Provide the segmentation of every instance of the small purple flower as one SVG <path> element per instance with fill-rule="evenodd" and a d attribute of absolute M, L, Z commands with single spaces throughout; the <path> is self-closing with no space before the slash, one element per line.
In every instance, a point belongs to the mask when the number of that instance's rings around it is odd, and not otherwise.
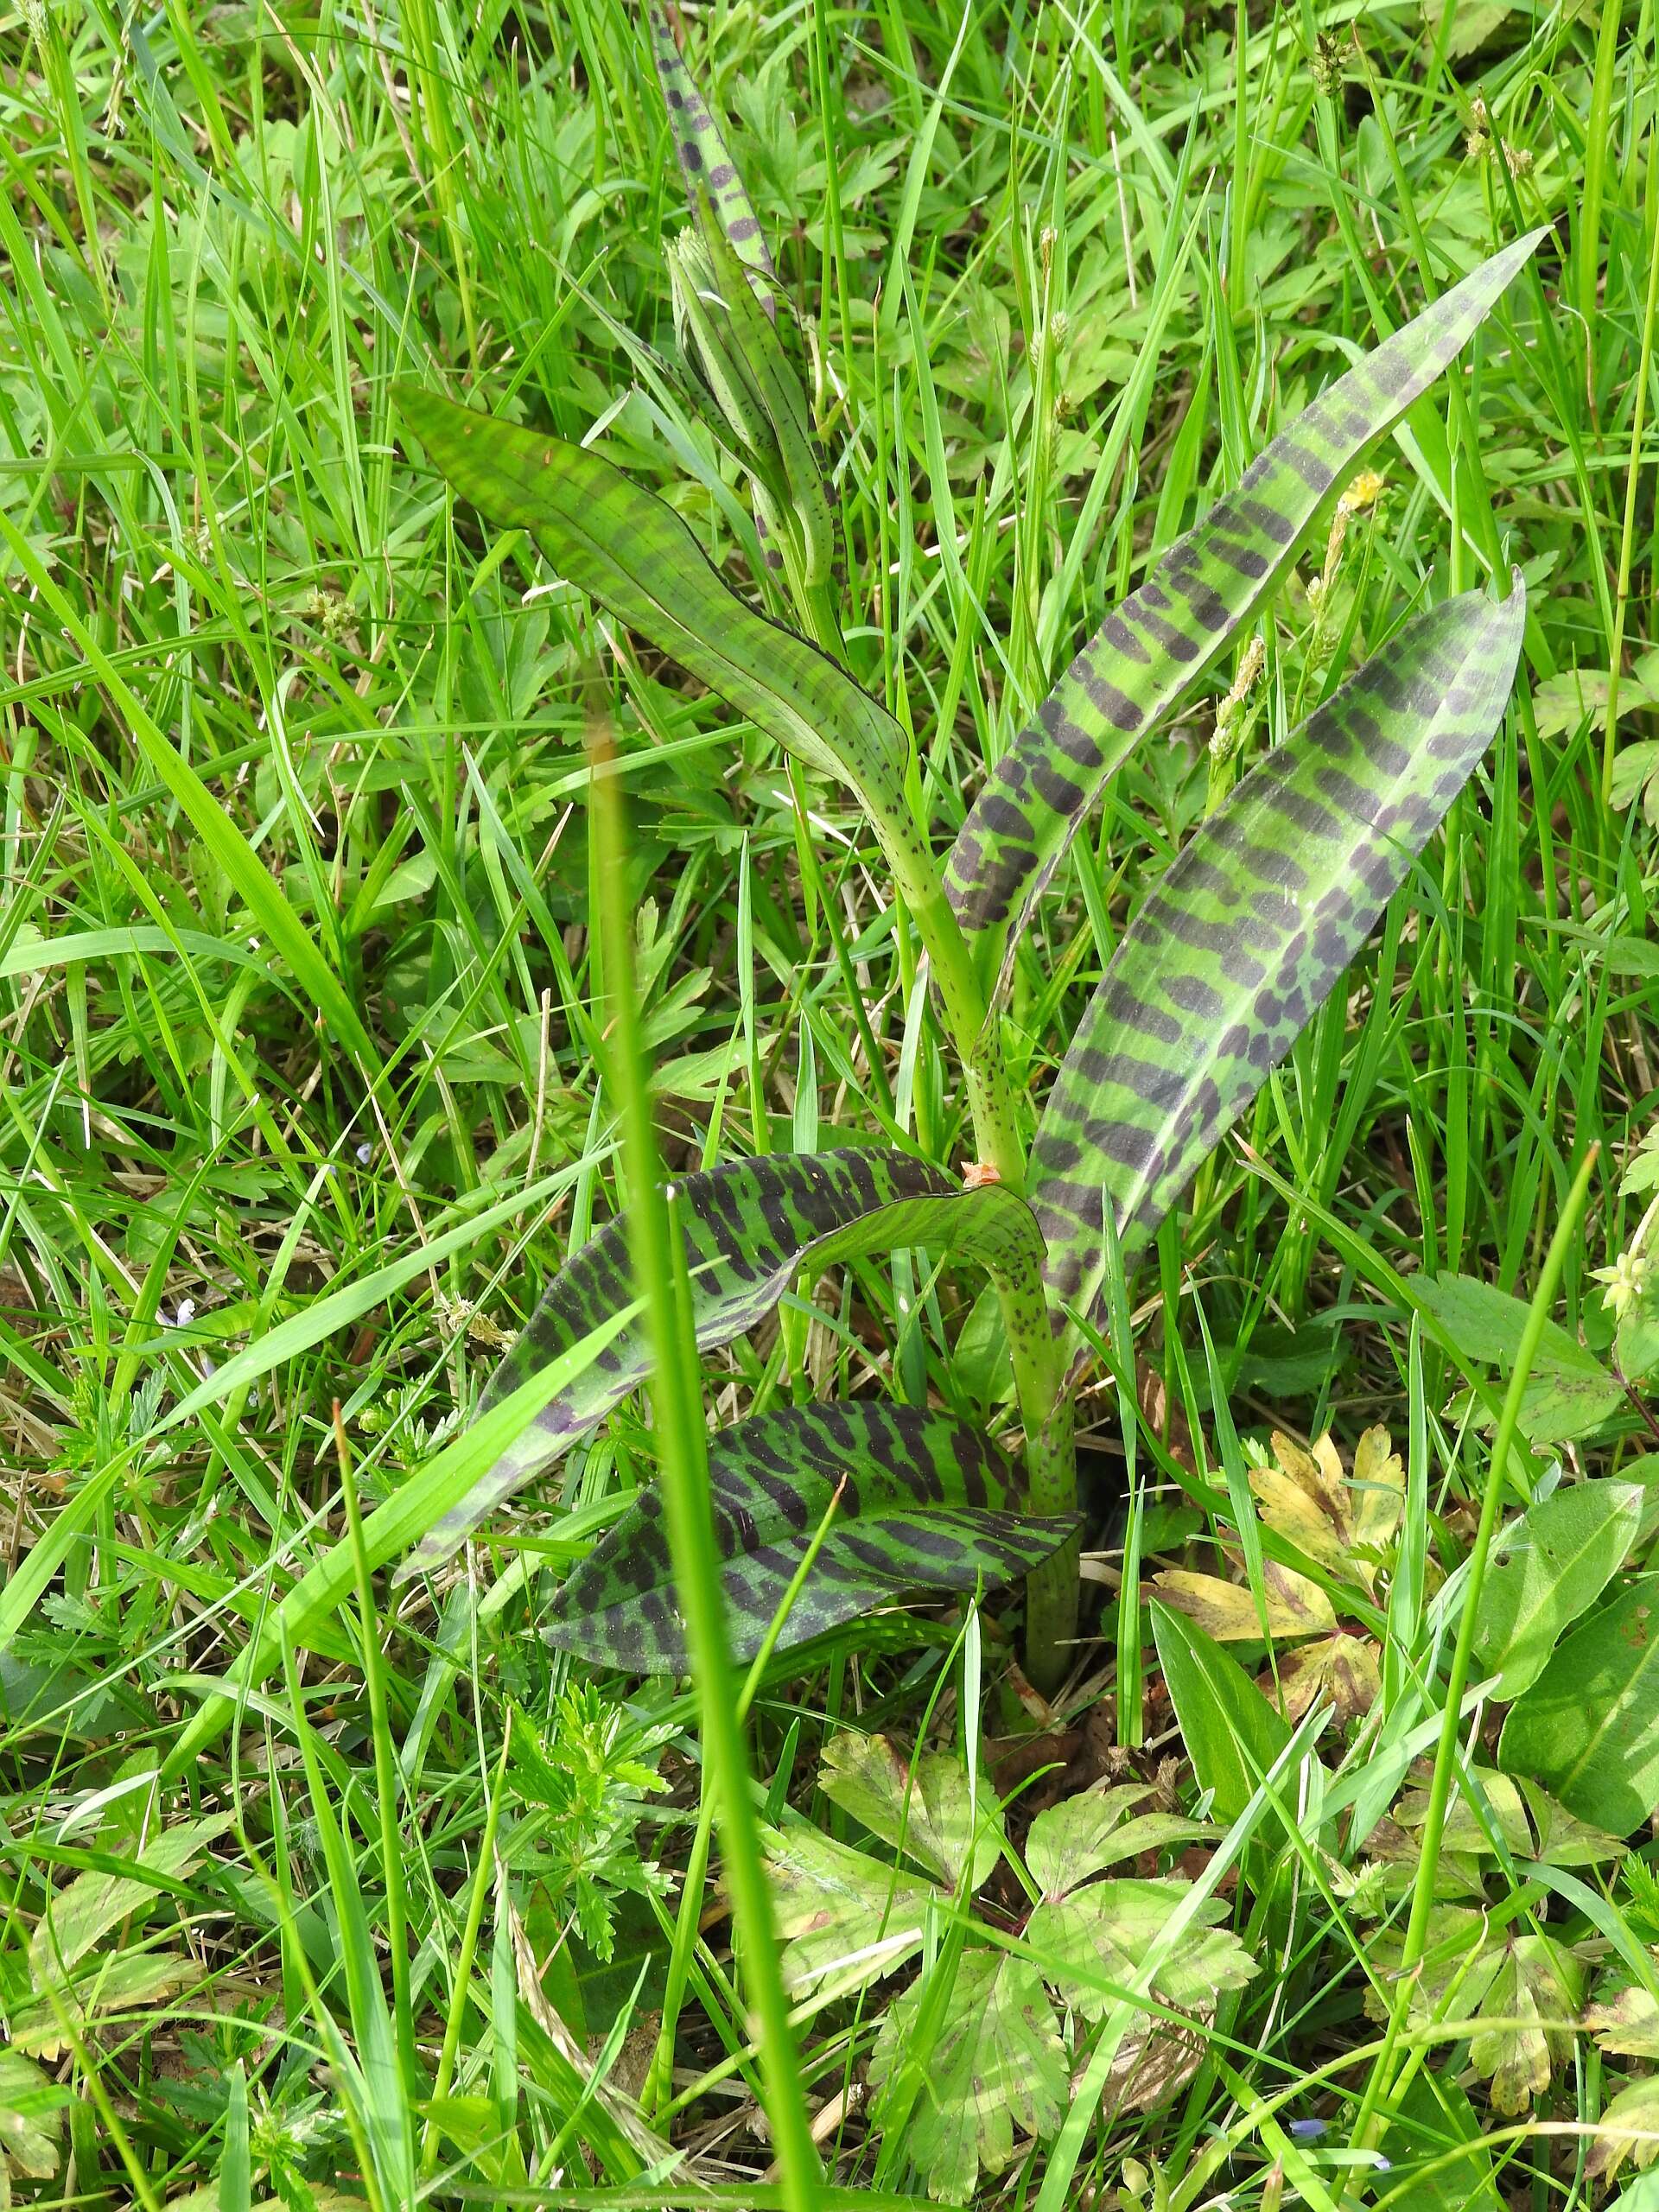
<path fill-rule="evenodd" d="M 1288 2124 L 1287 2132 L 1294 2139 L 1310 2142 L 1320 2140 L 1327 2132 L 1329 2122 L 1315 2116 L 1292 2120 Z"/>

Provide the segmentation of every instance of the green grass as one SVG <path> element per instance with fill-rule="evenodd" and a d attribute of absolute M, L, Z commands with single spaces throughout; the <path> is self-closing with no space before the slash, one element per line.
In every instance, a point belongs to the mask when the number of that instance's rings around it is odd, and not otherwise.
<path fill-rule="evenodd" d="M 1454 273 L 1545 221 L 1554 233 L 1351 524 L 1318 625 L 1303 582 L 1262 625 L 1233 760 L 1208 755 L 1236 658 L 1133 758 L 1054 887 L 1014 977 L 1008 1056 L 1032 1120 L 1095 979 L 1146 890 L 1246 762 L 1398 623 L 1504 559 L 1523 568 L 1531 611 L 1516 700 L 1476 778 L 1368 953 L 1203 1173 L 1112 1319 L 1117 1376 L 1084 1401 L 1098 1495 L 1077 1662 L 1052 1716 L 1020 1706 L 1009 1669 L 1015 1610 L 939 1607 L 772 1660 L 754 1688 L 745 1791 L 730 1700 L 711 1735 L 692 1690 L 588 1676 L 535 1632 L 562 1571 L 657 1472 L 635 1402 L 431 1578 L 388 1571 L 489 1455 L 466 1417 L 559 1262 L 649 1173 L 844 1139 L 963 1164 L 972 1135 L 918 945 L 852 803 L 628 639 L 404 460 L 387 387 L 399 374 L 607 447 L 735 576 L 758 566 L 753 523 L 729 465 L 646 349 L 674 346 L 664 243 L 683 219 L 639 11 L 391 0 L 365 8 L 30 6 L 0 20 L 0 2010 L 63 2095 L 33 2118 L 0 2046 L 0 2145 L 19 2202 L 742 2204 L 923 2200 L 902 2121 L 884 2126 L 867 2069 L 910 1970 L 842 2000 L 807 1999 L 793 2030 L 823 2186 L 770 2126 L 789 2041 L 755 1934 L 764 1893 L 741 1863 L 704 1888 L 704 1789 L 857 1843 L 868 1827 L 818 1787 L 825 1750 L 861 1733 L 983 1746 L 1014 1840 L 1093 1772 L 1156 1779 L 1187 1810 L 1216 1788 L 1142 1582 L 1155 1567 L 1304 1560 L 1248 1510 L 1249 1446 L 1390 1427 L 1408 1510 L 1374 1629 L 1382 1693 L 1370 1724 L 1319 1738 L 1319 1761 L 1238 1770 L 1225 1840 L 1201 1858 L 1259 1973 L 1224 1995 L 1192 2081 L 1150 2111 L 1112 2110 L 1113 2039 L 1147 2012 L 1119 1983 L 1073 2029 L 1078 2086 L 1057 2143 L 1014 2152 L 1014 2203 L 1586 2205 L 1588 2131 L 1645 2064 L 1566 2020 L 1552 2079 L 1524 2110 L 1491 2100 L 1457 1991 L 1426 2029 L 1386 1978 L 1376 1923 L 1435 1958 L 1421 1905 L 1370 1870 L 1385 1813 L 1505 1847 L 1482 1862 L 1494 1941 L 1559 1939 L 1653 1986 L 1654 1876 L 1516 1844 L 1469 1779 L 1491 1764 L 1491 1699 L 1445 1726 L 1481 1502 L 1655 1468 L 1640 1389 L 1580 1442 L 1491 1440 L 1510 1372 L 1440 1324 L 1416 1286 L 1462 1273 L 1523 1300 L 1594 1146 L 1548 1316 L 1605 1357 L 1613 1338 L 1593 1271 L 1625 1249 L 1647 1202 L 1618 1172 L 1654 1122 L 1659 1051 L 1654 824 L 1608 801 L 1621 748 L 1659 736 L 1655 14 L 1463 1 L 1427 14 L 1303 5 L 1261 18 L 1081 1 L 941 16 L 911 1 L 686 10 L 688 48 L 798 309 L 847 550 L 842 607 L 854 669 L 910 731 L 933 820 L 953 827 L 1076 643 L 1307 397 Z M 1015 1428 L 996 1310 L 972 1274 L 861 1262 L 721 1357 L 721 1420 L 796 1397 L 890 1394 Z M 929 1907 L 909 2094 L 923 2098 L 965 1942 L 967 1892 Z M 588 819 L 586 735 L 607 718 L 631 863 Z M 1032 1894 L 1006 1863 L 981 1916 L 1018 1950 Z M 1620 671 L 1613 711 L 1581 712 L 1572 671 Z"/>

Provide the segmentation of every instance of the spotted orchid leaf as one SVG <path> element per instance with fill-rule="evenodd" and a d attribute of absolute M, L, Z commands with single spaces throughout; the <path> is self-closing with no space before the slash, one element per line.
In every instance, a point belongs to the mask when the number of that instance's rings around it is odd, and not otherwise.
<path fill-rule="evenodd" d="M 827 1514 L 829 1529 L 779 1636 L 784 1649 L 861 1616 L 913 1589 L 966 1592 L 1020 1580 L 1075 1533 L 1076 1517 L 1032 1517 L 1019 1470 L 995 1445 L 950 1415 L 864 1402 L 789 1408 L 744 1421 L 710 1440 L 709 1479 L 732 1651 L 742 1661 L 757 1652 Z M 688 1663 L 663 1500 L 655 1488 L 644 1491 L 563 1585 L 543 1630 L 551 1643 L 587 1660 L 639 1674 L 683 1674 Z M 931 1839 L 924 1804 L 913 1843 Z"/>
<path fill-rule="evenodd" d="M 1420 613 L 1256 768 L 1205 823 L 1130 924 L 1077 1031 L 1046 1103 L 1032 1154 L 1031 1190 L 1048 1247 L 1047 1280 L 1057 1298 L 1089 1310 L 1101 1283 L 1103 1209 L 1109 1202 L 1126 1264 L 1140 1256 L 1170 1205 L 1342 975 L 1489 743 L 1510 690 L 1524 625 L 1525 601 L 1518 573 L 1507 601 L 1468 594 Z"/>
<path fill-rule="evenodd" d="M 647 12 L 654 63 L 666 106 L 672 137 L 692 213 L 700 217 L 705 197 L 711 205 L 721 232 L 740 260 L 766 280 L 772 276 L 773 266 L 762 230 L 712 114 L 679 50 L 665 9 L 651 0 Z M 776 313 L 767 283 L 756 287 L 768 316 Z"/>
<path fill-rule="evenodd" d="M 957 837 L 948 863 L 947 888 L 988 979 L 1000 963 L 1004 974 L 1023 927 L 1093 800 L 1140 740 L 1218 657 L 1275 589 L 1317 518 L 1370 445 L 1397 424 L 1453 359 L 1546 233 L 1541 228 L 1507 246 L 1354 365 L 1274 441 L 1198 525 L 1178 541 L 1081 650 L 1038 713 L 996 765 Z"/>
<path fill-rule="evenodd" d="M 529 531 L 562 575 L 741 711 L 784 749 L 849 787 L 864 805 L 902 882 L 927 879 L 934 865 L 926 841 L 915 827 L 904 781 L 909 747 L 899 723 L 834 659 L 793 631 L 758 613 L 724 582 L 675 511 L 592 449 L 465 408 L 410 381 L 397 384 L 393 394 L 404 419 L 451 485 L 492 521 Z"/>
<path fill-rule="evenodd" d="M 1030 1207 L 1001 1185 L 967 1188 L 906 1154 L 851 1149 L 749 1160 L 688 1176 L 674 1188 L 684 1242 L 694 1328 L 701 1349 L 728 1344 L 761 1320 L 800 1274 L 859 1256 L 912 1246 L 977 1263 L 1002 1281 L 1034 1289 L 1041 1268 L 1042 1243 Z M 431 1529 L 402 1569 L 400 1579 L 435 1565 L 454 1550 L 482 1517 L 561 1455 L 648 1377 L 649 1331 L 642 1316 L 626 1325 L 575 1381 L 556 1395 L 461 1502 Z M 626 1220 L 620 1217 L 603 1229 L 561 1269 L 487 1387 L 478 1410 L 484 1414 L 633 1297 Z"/>

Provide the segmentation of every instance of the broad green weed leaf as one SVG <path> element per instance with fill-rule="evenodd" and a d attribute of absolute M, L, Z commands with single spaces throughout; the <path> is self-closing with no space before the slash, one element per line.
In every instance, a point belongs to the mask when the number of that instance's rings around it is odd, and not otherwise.
<path fill-rule="evenodd" d="M 986 1777 L 972 1793 L 962 1760 L 948 1753 L 930 1751 L 912 1761 L 889 1737 L 843 1728 L 833 1738 L 824 1754 L 818 1780 L 823 1791 L 878 1838 L 912 1859 L 954 1893 L 963 1882 L 971 1895 L 989 1878 L 1002 1853 L 1001 1811 Z"/>
<path fill-rule="evenodd" d="M 1571 1484 L 1534 1505 L 1503 1529 L 1492 1548 L 1475 1629 L 1475 1656 L 1482 1672 L 1498 1675 L 1497 1698 L 1511 1702 L 1535 1681 L 1563 1633 L 1593 1602 L 1623 1564 L 1639 1529 L 1643 1492 L 1637 1484 L 1605 1480 Z"/>
<path fill-rule="evenodd" d="M 1015 2128 L 1040 2140 L 1050 2137 L 1059 2125 L 1069 2083 L 1065 2056 L 1052 2005 L 1036 1968 L 1024 1960 L 994 1950 L 969 1949 L 957 1965 L 945 2015 L 929 2056 L 917 2102 L 910 2112 L 905 2141 L 907 2154 L 925 2177 L 930 2196 L 951 2202 L 967 2202 L 981 2171 L 999 2175 L 1014 2159 Z M 919 2024 L 923 1985 L 919 1981 L 888 2010 L 871 2056 L 868 2078 L 877 2090 L 899 2075 Z"/>
<path fill-rule="evenodd" d="M 1076 1531 L 1076 1519 L 1030 1516 L 1021 1476 L 994 1444 L 947 1414 L 863 1402 L 798 1408 L 757 1416 L 710 1439 L 709 1475 L 732 1650 L 739 1660 L 755 1655 L 840 1486 L 840 1500 L 811 1570 L 783 1626 L 778 1647 L 785 1649 L 920 1587 L 965 1592 L 1022 1579 Z M 562 1586 L 543 1629 L 550 1642 L 588 1660 L 639 1673 L 683 1674 L 688 1665 L 663 1502 L 654 1488 L 643 1492 Z M 911 1854 L 943 1873 L 919 1842 L 944 1847 L 931 1822 L 943 1809 L 917 1802 Z"/>
<path fill-rule="evenodd" d="M 1179 1727 L 1200 1788 L 1211 1794 L 1215 1819 L 1230 1823 L 1245 1808 L 1260 1779 L 1290 1741 L 1291 1731 L 1233 1658 L 1195 1624 L 1155 1599 L 1150 1607 L 1157 1651 Z"/>
<path fill-rule="evenodd" d="M 763 232 L 711 112 L 678 48 L 666 10 L 655 0 L 649 0 L 646 11 L 654 63 L 668 112 L 671 130 L 693 214 L 700 214 L 705 200 L 711 202 L 721 232 L 739 259 L 766 279 L 772 277 L 772 264 Z M 769 314 L 775 312 L 766 283 L 759 288 Z"/>
<path fill-rule="evenodd" d="M 870 1253 L 918 1245 L 985 1265 L 994 1274 L 1032 1282 L 1040 1261 L 1040 1240 L 1029 1207 L 1001 1185 L 967 1189 L 906 1154 L 849 1149 L 823 1154 L 772 1155 L 693 1174 L 677 1185 L 697 1343 L 704 1350 L 732 1341 L 765 1316 L 801 1273 Z M 463 1502 L 432 1529 L 403 1572 L 406 1575 L 437 1564 L 523 1482 L 552 1462 L 647 1377 L 649 1336 L 642 1316 L 631 1322 L 568 1387 L 555 1395 Z M 608 1224 L 561 1269 L 487 1388 L 478 1410 L 486 1413 L 526 1378 L 580 1340 L 632 1294 L 626 1222 Z"/>
<path fill-rule="evenodd" d="M 1547 232 L 1538 229 L 1492 257 L 1340 378 L 1257 458 L 1232 492 L 1166 554 L 1139 588 L 1109 615 L 994 770 L 953 847 L 948 885 L 968 934 L 989 949 L 982 963 L 992 967 L 1007 926 L 1011 948 L 1092 801 L 1138 741 L 1212 663 L 1276 588 L 1320 512 L 1370 444 L 1397 423 L 1452 360 Z"/>
<path fill-rule="evenodd" d="M 1628 1836 L 1648 1820 L 1659 1799 L 1659 1575 L 1636 1577 L 1562 1643 L 1509 1713 L 1499 1743 L 1499 1762 L 1507 1772 L 1535 1779 L 1574 1815 L 1618 1837 Z"/>
<path fill-rule="evenodd" d="M 844 1995 L 886 1975 L 920 1949 L 929 1906 L 944 1901 L 938 1887 L 824 1836 L 802 1821 L 767 1834 L 764 1840 L 779 1935 L 784 1940 L 783 1967 L 786 1988 L 795 1997 Z"/>
<path fill-rule="evenodd" d="M 1051 1092 L 1032 1153 L 1031 1188 L 1048 1244 L 1047 1279 L 1056 1296 L 1090 1311 L 1103 1276 L 1103 1208 L 1110 1203 L 1125 1262 L 1138 1259 L 1168 1208 L 1343 974 L 1491 739 L 1511 686 L 1526 609 L 1518 572 L 1510 598 L 1499 604 L 1473 592 L 1421 613 L 1247 777 L 1193 837 L 1130 924 L 1075 1034 Z"/>
<path fill-rule="evenodd" d="M 1624 1402 L 1622 1389 L 1599 1360 L 1557 1323 L 1547 1322 L 1522 1401 L 1520 1427 L 1535 1446 L 1568 1440 L 1590 1433 Z M 1414 1278 L 1414 1287 L 1467 1360 L 1505 1374 L 1516 1359 L 1529 1310 L 1525 1301 L 1476 1278 L 1451 1274 Z"/>
<path fill-rule="evenodd" d="M 888 840 L 900 836 L 912 870 L 931 868 L 927 845 L 912 823 L 904 780 L 908 744 L 898 723 L 837 663 L 793 632 L 761 616 L 725 583 L 677 512 L 594 451 L 474 411 L 410 382 L 392 388 L 402 415 L 452 486 L 494 522 L 528 530 L 562 575 L 741 711 L 784 748 L 854 790 Z"/>

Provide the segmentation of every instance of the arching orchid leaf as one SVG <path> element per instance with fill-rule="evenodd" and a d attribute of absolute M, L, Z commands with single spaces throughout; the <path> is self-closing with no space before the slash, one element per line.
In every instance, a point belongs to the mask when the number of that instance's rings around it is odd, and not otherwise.
<path fill-rule="evenodd" d="M 892 840 L 901 837 L 912 874 L 933 867 L 925 842 L 914 828 L 904 783 L 908 743 L 899 724 L 839 664 L 794 632 L 756 612 L 721 578 L 678 514 L 595 451 L 466 408 L 410 382 L 394 385 L 395 402 L 431 460 L 458 491 L 495 523 L 528 530 L 563 576 L 749 717 L 782 747 L 851 788 L 878 826 L 893 860 Z"/>
<path fill-rule="evenodd" d="M 851 1149 L 754 1159 L 688 1176 L 675 1185 L 697 1343 L 704 1350 L 730 1342 L 763 1318 L 801 1274 L 867 1255 L 915 1246 L 981 1264 L 1000 1279 L 1034 1290 L 1042 1269 L 1042 1244 L 1033 1212 L 1021 1198 L 997 1184 L 967 1188 L 906 1154 Z M 435 1566 L 455 1548 L 480 1519 L 591 1428 L 648 1376 L 649 1333 L 643 1316 L 626 1326 L 568 1388 L 557 1393 L 460 1504 L 433 1527 L 401 1572 L 403 1576 Z M 480 1402 L 481 1415 L 633 1298 L 626 1220 L 619 1217 L 575 1255 L 553 1281 Z"/>
<path fill-rule="evenodd" d="M 1525 621 L 1525 595 L 1518 571 L 1503 603 L 1473 592 L 1421 613 L 1249 775 L 1194 836 L 1132 921 L 1076 1033 L 1046 1103 L 1032 1156 L 1031 1190 L 1048 1246 L 1047 1281 L 1058 1297 L 1088 1309 L 1101 1281 L 1103 1206 L 1109 1201 L 1126 1263 L 1139 1256 L 1170 1205 L 1342 975 L 1490 742 L 1510 690 Z"/>
<path fill-rule="evenodd" d="M 710 1440 L 709 1480 L 732 1649 L 741 1661 L 756 1653 L 839 1489 L 828 1533 L 780 1632 L 779 1649 L 791 1647 L 914 1589 L 962 1592 L 1001 1586 L 1025 1576 L 1076 1531 L 1077 1517 L 1032 1517 L 1020 1471 L 992 1442 L 950 1416 L 892 1404 L 861 1402 L 797 1408 L 754 1417 Z M 550 1642 L 588 1660 L 642 1674 L 684 1672 L 687 1659 L 663 1503 L 655 1489 L 645 1491 L 564 1583 L 543 1630 Z"/>
<path fill-rule="evenodd" d="M 1204 520 L 1170 549 L 1136 591 L 1109 615 L 989 776 L 950 855 L 946 886 L 987 976 L 1001 960 L 1004 971 L 1031 912 L 1101 789 L 1142 737 L 1223 652 L 1277 587 L 1322 508 L 1340 488 L 1366 448 L 1397 423 L 1452 361 L 1544 236 L 1542 228 L 1507 246 L 1361 360 L 1311 404 L 1249 467 L 1235 491 L 1217 500 Z"/>

